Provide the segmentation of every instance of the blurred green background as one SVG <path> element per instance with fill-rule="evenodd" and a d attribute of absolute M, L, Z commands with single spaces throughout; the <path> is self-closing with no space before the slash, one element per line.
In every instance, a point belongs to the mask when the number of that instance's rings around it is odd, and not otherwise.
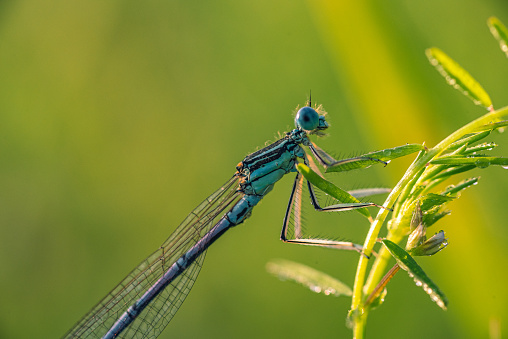
<path fill-rule="evenodd" d="M 410 143 L 426 143 L 431 146 L 459 127 L 486 112 L 446 84 L 423 55 L 426 47 L 439 46 L 477 78 L 490 94 L 497 109 L 508 104 L 508 62 L 487 29 L 486 19 L 493 14 L 508 24 L 507 1 L 266 1 L 61 1 L 0 1 L 0 323 L 0 338 L 58 338 L 163 241 L 194 207 L 232 176 L 239 160 L 291 128 L 295 106 L 304 104 L 311 89 L 314 102 L 322 103 L 329 113 L 330 136 L 318 141 L 325 150 L 343 156 Z M 207 261 L 190 295 L 161 338 L 192 338 L 277 337 L 288 338 L 351 337 L 344 320 L 351 300 L 314 294 L 296 285 L 279 281 L 266 273 L 265 264 L 274 257 L 302 261 L 352 285 L 358 254 L 283 244 L 278 237 L 292 181 L 285 177 L 244 224 L 230 231 L 208 251 Z M 369 338 L 488 338 L 489 324 L 508 320 L 506 208 L 508 172 L 498 167 L 475 171 L 482 181 L 450 206 L 454 212 L 430 231 L 446 230 L 451 245 L 438 255 L 418 261 L 449 298 L 449 311 L 443 312 L 402 272 L 391 282 L 385 305 L 370 314 L 367 333 Z M 362 241 L 369 225 L 356 212 L 316 218 L 308 215 L 307 233 Z M 344 188 L 396 184 L 411 158 L 356 173 L 333 176 Z M 488 137 L 501 144 L 495 154 L 508 156 L 508 134 Z"/>

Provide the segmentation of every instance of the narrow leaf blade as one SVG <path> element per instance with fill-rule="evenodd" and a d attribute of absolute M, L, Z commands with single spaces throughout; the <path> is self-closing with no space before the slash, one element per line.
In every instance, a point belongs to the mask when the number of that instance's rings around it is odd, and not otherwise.
<path fill-rule="evenodd" d="M 326 295 L 341 296 L 352 296 L 352 290 L 347 285 L 336 279 L 324 273 L 302 264 L 295 262 L 282 259 L 274 259 L 267 263 L 266 267 L 267 271 L 282 280 L 289 280 L 302 285 L 317 293 L 322 293 Z"/>
<path fill-rule="evenodd" d="M 431 226 L 442 218 L 450 214 L 452 212 L 448 210 L 444 211 L 434 210 L 424 215 L 423 219 L 423 223 L 425 224 L 427 228 Z"/>
<path fill-rule="evenodd" d="M 455 157 L 451 156 L 449 157 L 443 157 L 435 159 L 430 162 L 433 164 L 441 164 L 455 166 L 474 165 L 479 168 L 485 168 L 491 165 L 499 165 L 504 167 L 508 167 L 508 158 L 500 157 L 473 156 L 467 157 Z"/>
<path fill-rule="evenodd" d="M 432 193 L 429 193 L 422 197 L 421 197 L 419 201 L 421 205 L 421 209 L 424 213 L 431 210 L 435 208 L 440 208 L 445 204 L 455 199 L 455 197 Z"/>
<path fill-rule="evenodd" d="M 417 286 L 421 286 L 424 290 L 436 304 L 444 310 L 447 308 L 448 301 L 443 292 L 441 292 L 437 285 L 429 278 L 423 270 L 409 254 L 403 249 L 393 242 L 387 239 L 383 239 L 383 243 L 402 269 L 408 272 L 409 276 L 414 279 Z"/>
<path fill-rule="evenodd" d="M 464 145 L 470 145 L 486 137 L 490 134 L 492 129 L 490 128 L 486 128 L 480 132 L 466 136 L 448 146 L 447 150 L 454 150 L 458 149 Z M 483 125 L 482 127 L 486 126 L 487 125 Z"/>
<path fill-rule="evenodd" d="M 492 122 L 478 127 L 473 130 L 473 132 L 492 131 L 498 129 L 501 133 L 504 129 L 504 127 L 508 126 L 508 120 L 501 120 L 503 121 Z"/>
<path fill-rule="evenodd" d="M 470 147 L 469 147 L 461 154 L 473 154 L 473 155 L 478 152 L 489 151 L 498 146 L 498 145 L 492 142 L 490 143 L 484 143 Z"/>
<path fill-rule="evenodd" d="M 431 178 L 434 179 L 443 179 L 443 180 L 457 174 L 465 172 L 475 168 L 477 167 L 473 165 L 465 165 L 467 166 L 462 166 L 452 167 L 433 177 Z"/>
<path fill-rule="evenodd" d="M 452 185 L 448 187 L 443 191 L 442 190 L 441 194 L 446 195 L 455 195 L 462 191 L 463 190 L 470 187 L 470 186 L 477 185 L 479 178 L 475 177 L 467 179 L 466 179 L 462 181 L 456 185 Z"/>
<path fill-rule="evenodd" d="M 468 97 L 476 104 L 485 106 L 488 110 L 492 107 L 492 102 L 489 96 L 480 84 L 464 69 L 456 62 L 441 50 L 434 47 L 426 50 L 426 55 L 431 63 L 445 78 L 448 83 Z"/>
<path fill-rule="evenodd" d="M 317 187 L 321 190 L 337 200 L 342 203 L 349 204 L 357 204 L 361 203 L 360 201 L 347 192 L 341 189 L 332 183 L 322 178 L 311 169 L 304 164 L 299 163 L 296 167 L 301 174 L 312 184 Z M 368 218 L 370 218 L 370 214 L 367 208 L 359 208 L 354 210 Z"/>
<path fill-rule="evenodd" d="M 506 55 L 508 58 L 508 31 L 504 24 L 496 17 L 490 17 L 487 22 L 489 28 L 492 34 L 498 41 L 501 49 Z"/>

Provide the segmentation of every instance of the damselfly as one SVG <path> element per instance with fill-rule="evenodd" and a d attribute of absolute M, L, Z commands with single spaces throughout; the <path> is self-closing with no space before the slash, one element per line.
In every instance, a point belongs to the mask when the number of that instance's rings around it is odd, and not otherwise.
<path fill-rule="evenodd" d="M 303 178 L 296 170 L 295 166 L 299 160 L 311 166 L 315 166 L 310 155 L 306 154 L 302 146 L 308 147 L 316 160 L 324 167 L 365 165 L 383 161 L 367 157 L 359 157 L 337 161 L 310 141 L 309 134 L 322 135 L 328 124 L 321 106 L 312 109 L 310 99 L 308 105 L 302 108 L 296 113 L 295 122 L 296 128 L 274 143 L 247 156 L 237 165 L 235 174 L 224 185 L 205 200 L 194 210 L 187 217 L 160 247 L 137 266 L 133 271 L 66 334 L 65 338 L 114 338 L 120 336 L 128 338 L 155 338 L 162 332 L 180 307 L 193 286 L 204 260 L 206 250 L 212 243 L 229 229 L 245 221 L 250 215 L 253 208 L 273 187 L 286 173 L 297 172 L 282 228 L 281 240 L 285 242 L 329 247 L 360 251 L 362 246 L 349 242 L 302 238 L 296 230 L 292 239 L 287 237 L 290 225 L 296 229 L 300 228 L 300 209 Z M 382 207 L 370 202 L 360 203 L 338 204 L 320 208 L 311 184 L 308 183 L 311 201 L 317 211 L 343 211 L 373 206 Z"/>

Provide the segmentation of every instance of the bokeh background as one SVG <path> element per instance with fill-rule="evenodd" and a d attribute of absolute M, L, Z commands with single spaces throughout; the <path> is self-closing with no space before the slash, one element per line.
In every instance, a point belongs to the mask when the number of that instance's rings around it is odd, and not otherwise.
<path fill-rule="evenodd" d="M 493 14 L 508 24 L 508 4 L 503 0 L 355 1 L 116 1 L 8 0 L 0 2 L 0 297 L 0 338 L 49 338 L 61 336 L 136 265 L 163 242 L 192 209 L 228 179 L 244 156 L 291 128 L 294 109 L 308 100 L 308 93 L 329 112 L 330 135 L 317 143 L 333 154 L 343 156 L 410 143 L 433 145 L 457 128 L 486 112 L 447 85 L 423 55 L 426 47 L 440 47 L 472 73 L 489 92 L 497 108 L 507 105 L 508 61 L 487 29 L 486 19 Z M 298 338 L 351 337 L 344 320 L 351 300 L 314 294 L 295 284 L 282 282 L 266 273 L 265 264 L 274 257 L 302 261 L 352 285 L 358 256 L 352 253 L 282 244 L 278 237 L 292 181 L 286 177 L 256 209 L 249 221 L 229 232 L 208 251 L 206 263 L 189 297 L 161 338 Z M 493 323 L 508 331 L 506 226 L 508 172 L 499 167 L 475 171 L 482 181 L 450 206 L 454 212 L 430 231 L 446 230 L 451 246 L 434 257 L 419 259 L 422 266 L 449 298 L 449 311 L 443 312 L 401 271 L 390 284 L 385 305 L 370 314 L 367 333 L 369 338 L 486 338 Z M 356 212 L 338 215 L 308 216 L 307 233 L 361 242 L 369 226 Z M 346 188 L 377 185 L 394 186 L 412 159 L 408 158 L 353 174 L 335 175 L 336 182 Z M 508 134 L 495 134 L 487 140 L 500 143 L 497 155 L 508 155 Z"/>

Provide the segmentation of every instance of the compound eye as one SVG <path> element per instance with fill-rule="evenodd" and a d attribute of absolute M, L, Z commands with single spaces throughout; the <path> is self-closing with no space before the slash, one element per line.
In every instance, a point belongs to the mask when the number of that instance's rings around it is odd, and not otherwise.
<path fill-rule="evenodd" d="M 303 130 L 310 131 L 314 130 L 318 127 L 319 123 L 319 114 L 312 108 L 307 106 L 300 109 L 297 113 L 295 119 L 295 125 L 302 128 Z"/>

